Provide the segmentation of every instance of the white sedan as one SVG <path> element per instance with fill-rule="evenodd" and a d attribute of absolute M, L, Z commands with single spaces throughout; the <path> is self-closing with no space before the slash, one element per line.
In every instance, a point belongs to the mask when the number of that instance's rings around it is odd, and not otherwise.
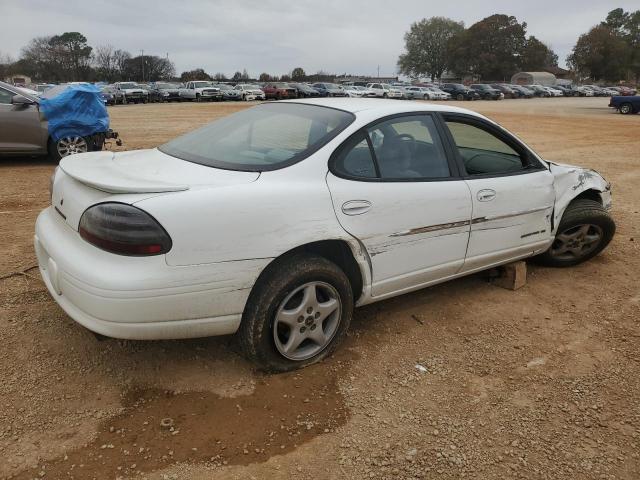
<path fill-rule="evenodd" d="M 52 179 L 52 204 L 37 217 L 35 244 L 41 275 L 52 296 L 74 320 L 98 334 L 125 339 L 172 339 L 236 333 L 246 355 L 267 371 L 285 371 L 317 362 L 334 351 L 348 329 L 354 308 L 533 255 L 546 264 L 560 267 L 578 264 L 600 253 L 613 237 L 616 227 L 608 212 L 611 200 L 609 183 L 592 170 L 545 161 L 509 132 L 485 117 L 464 109 L 416 102 L 339 98 L 274 102 L 243 110 L 150 150 L 84 153 L 64 158 Z"/>

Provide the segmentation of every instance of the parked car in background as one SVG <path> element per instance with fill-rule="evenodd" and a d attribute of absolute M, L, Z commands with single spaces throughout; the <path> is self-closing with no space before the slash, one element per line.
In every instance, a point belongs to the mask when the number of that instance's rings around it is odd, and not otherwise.
<path fill-rule="evenodd" d="M 456 83 L 444 83 L 440 85 L 441 90 L 451 94 L 452 98 L 459 101 L 466 100 L 476 100 L 480 98 L 479 94 L 473 90 L 467 87 L 462 84 Z"/>
<path fill-rule="evenodd" d="M 55 84 L 43 83 L 45 84 L 39 84 L 33 85 L 33 90 L 37 91 L 39 95 L 43 93 L 47 90 L 55 86 Z"/>
<path fill-rule="evenodd" d="M 245 101 L 260 100 L 265 100 L 266 98 L 264 91 L 256 85 L 250 84 L 239 84 L 233 87 L 241 92 L 241 99 Z"/>
<path fill-rule="evenodd" d="M 109 85 L 105 85 L 107 86 L 102 86 L 100 89 L 101 93 L 101 97 L 106 105 L 110 106 L 111 105 L 115 105 L 116 101 L 116 99 L 115 92 L 113 87 Z"/>
<path fill-rule="evenodd" d="M 611 87 L 613 88 L 617 91 L 619 95 L 624 96 L 632 96 L 637 94 L 637 89 L 632 88 L 625 86 L 618 86 L 616 87 Z"/>
<path fill-rule="evenodd" d="M 564 96 L 563 92 L 560 90 L 550 86 L 543 86 L 544 89 L 549 93 L 551 97 L 559 97 Z"/>
<path fill-rule="evenodd" d="M 615 108 L 617 110 L 622 114 L 634 114 L 640 112 L 640 96 L 612 96 L 610 100 L 609 107 Z"/>
<path fill-rule="evenodd" d="M 429 91 L 430 97 L 431 99 L 436 100 L 449 100 L 452 98 L 451 94 L 440 89 L 439 87 L 435 86 L 429 86 L 425 87 Z"/>
<path fill-rule="evenodd" d="M 148 92 L 135 82 L 118 82 L 113 85 L 113 91 L 115 98 L 115 104 L 140 103 L 148 103 Z"/>
<path fill-rule="evenodd" d="M 167 82 L 156 82 L 150 86 L 149 95 L 149 100 L 155 102 L 162 102 L 181 101 L 180 92 L 181 85 L 179 84 Z"/>
<path fill-rule="evenodd" d="M 208 81 L 190 81 L 185 84 L 185 86 L 179 89 L 179 95 L 182 100 L 189 100 L 198 102 L 203 101 L 220 101 L 223 99 L 223 95 L 220 89 L 214 86 L 212 82 Z"/>
<path fill-rule="evenodd" d="M 278 100 L 285 99 L 297 98 L 297 89 L 293 88 L 289 84 L 282 82 L 275 82 L 271 83 L 268 83 L 263 86 L 262 89 L 265 93 L 266 99 L 274 99 Z"/>
<path fill-rule="evenodd" d="M 521 98 L 520 94 L 513 89 L 509 86 L 505 84 L 491 84 L 490 86 L 495 89 L 499 91 L 503 94 L 504 98 Z"/>
<path fill-rule="evenodd" d="M 608 96 L 608 94 L 600 87 L 596 85 L 583 85 L 583 88 L 589 89 L 593 92 L 593 96 L 600 97 Z"/>
<path fill-rule="evenodd" d="M 223 95 L 223 100 L 232 101 L 237 101 L 242 100 L 242 92 L 233 88 L 233 87 L 227 84 L 221 83 L 217 83 L 219 84 L 214 84 L 214 87 L 219 88 Z"/>
<path fill-rule="evenodd" d="M 365 87 L 361 87 L 353 85 L 343 85 L 342 88 L 346 91 L 348 96 L 354 98 L 360 98 L 364 97 L 367 90 Z"/>
<path fill-rule="evenodd" d="M 535 92 L 525 86 L 519 85 L 507 85 L 519 95 L 519 98 L 523 98 L 528 99 L 532 98 L 535 96 Z"/>
<path fill-rule="evenodd" d="M 526 88 L 528 88 L 533 91 L 534 95 L 537 97 L 551 97 L 551 93 L 545 89 L 542 85 L 533 84 L 531 85 L 527 85 Z"/>
<path fill-rule="evenodd" d="M 554 88 L 562 92 L 563 96 L 567 97 L 571 97 L 579 95 L 578 94 L 578 92 L 569 86 L 561 85 L 556 85 Z"/>
<path fill-rule="evenodd" d="M 57 108 L 48 114 L 54 118 L 46 117 L 42 104 L 67 90 L 68 86 L 59 86 L 49 89 L 42 94 L 45 98 L 29 94 L 18 88 L 0 81 L 0 155 L 27 155 L 32 156 L 49 155 L 55 162 L 68 155 L 102 149 L 107 138 L 116 138 L 118 134 L 108 129 L 108 115 L 102 101 L 100 90 L 95 87 L 84 86 L 71 88 L 85 88 L 90 91 L 64 95 L 64 101 L 58 100 Z M 78 112 L 78 104 L 82 104 L 84 112 Z M 102 128 L 95 128 L 92 122 L 99 124 Z"/>
<path fill-rule="evenodd" d="M 370 83 L 365 87 L 369 90 L 376 96 L 374 97 L 383 98 L 402 99 L 404 96 L 403 92 L 397 87 L 393 87 L 387 84 L 383 83 Z"/>
<path fill-rule="evenodd" d="M 292 88 L 296 89 L 298 99 L 299 98 L 313 98 L 322 96 L 319 91 L 305 83 L 291 82 L 289 84 Z"/>
<path fill-rule="evenodd" d="M 428 100 L 432 99 L 432 94 L 427 87 L 417 86 L 410 86 L 402 88 L 407 99 L 411 99 Z"/>
<path fill-rule="evenodd" d="M 99 334 L 118 338 L 151 340 L 236 334 L 241 351 L 261 369 L 282 372 L 311 365 L 330 355 L 347 335 L 354 308 L 522 259 L 538 256 L 539 261 L 556 268 L 578 265 L 603 252 L 615 234 L 609 183 L 593 170 L 545 161 L 510 133 L 482 115 L 463 109 L 425 103 L 335 98 L 273 102 L 246 109 L 216 121 L 154 149 L 123 152 L 88 153 L 64 159 L 52 180 L 51 203 L 36 220 L 34 245 L 42 279 L 51 296 L 74 321 Z M 576 271 L 566 281 L 575 281 Z"/>
<path fill-rule="evenodd" d="M 477 92 L 480 98 L 487 100 L 500 100 L 504 99 L 503 93 L 499 90 L 494 88 L 487 84 L 473 84 L 469 87 L 476 92 Z"/>
<path fill-rule="evenodd" d="M 619 95 L 619 92 L 617 90 L 610 87 L 602 87 L 602 90 L 609 96 L 615 96 Z"/>
<path fill-rule="evenodd" d="M 574 89 L 580 97 L 591 97 L 595 96 L 594 91 L 590 89 L 583 86 L 575 86 Z"/>
<path fill-rule="evenodd" d="M 340 85 L 333 83 L 323 82 L 313 83 L 312 87 L 318 91 L 322 97 L 347 97 L 348 95 L 344 88 Z"/>

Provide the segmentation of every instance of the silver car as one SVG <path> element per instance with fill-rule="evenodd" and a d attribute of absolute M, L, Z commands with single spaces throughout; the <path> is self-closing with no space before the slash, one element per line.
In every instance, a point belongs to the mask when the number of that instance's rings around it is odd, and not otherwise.
<path fill-rule="evenodd" d="M 26 155 L 30 156 L 49 155 L 56 161 L 71 154 L 97 150 L 102 150 L 105 138 L 117 138 L 117 133 L 110 131 L 93 135 L 89 137 L 77 136 L 67 136 L 55 141 L 51 139 L 48 128 L 48 122 L 40 110 L 39 98 L 4 82 L 0 82 L 0 155 Z"/>

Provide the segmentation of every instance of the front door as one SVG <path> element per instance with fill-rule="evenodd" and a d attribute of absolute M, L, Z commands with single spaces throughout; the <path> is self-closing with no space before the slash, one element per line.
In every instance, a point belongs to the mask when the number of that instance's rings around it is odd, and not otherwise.
<path fill-rule="evenodd" d="M 459 164 L 471 193 L 473 208 L 470 237 L 463 271 L 470 271 L 528 255 L 546 248 L 552 238 L 552 216 L 555 199 L 552 175 L 544 164 L 539 161 L 519 142 L 503 130 L 484 120 L 464 115 L 444 115 L 445 121 L 458 157 Z"/>
<path fill-rule="evenodd" d="M 15 93 L 0 87 L 0 151 L 7 153 L 43 153 L 46 149 L 46 128 L 43 128 L 39 116 L 39 111 L 37 105 L 15 105 L 10 102 Z"/>
<path fill-rule="evenodd" d="M 381 297 L 423 286 L 457 273 L 463 265 L 469 234 L 472 204 L 468 186 L 458 175 L 456 166 L 448 161 L 441 137 L 442 130 L 431 115 L 422 113 L 392 117 L 365 128 L 354 135 L 333 154 L 327 179 L 337 217 L 344 229 L 363 243 L 370 257 L 372 269 L 372 296 Z"/>

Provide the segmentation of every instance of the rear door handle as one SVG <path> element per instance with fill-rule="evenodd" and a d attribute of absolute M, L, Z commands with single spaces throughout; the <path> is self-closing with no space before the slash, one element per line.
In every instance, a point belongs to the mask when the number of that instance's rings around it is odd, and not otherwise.
<path fill-rule="evenodd" d="M 491 201 L 495 199 L 496 195 L 495 191 L 491 189 L 482 189 L 484 190 L 480 190 L 477 194 L 477 197 L 478 201 L 483 202 Z"/>
<path fill-rule="evenodd" d="M 342 212 L 346 215 L 350 215 L 350 216 L 363 214 L 369 211 L 372 205 L 371 202 L 364 200 L 353 200 L 345 202 L 342 206 Z"/>

